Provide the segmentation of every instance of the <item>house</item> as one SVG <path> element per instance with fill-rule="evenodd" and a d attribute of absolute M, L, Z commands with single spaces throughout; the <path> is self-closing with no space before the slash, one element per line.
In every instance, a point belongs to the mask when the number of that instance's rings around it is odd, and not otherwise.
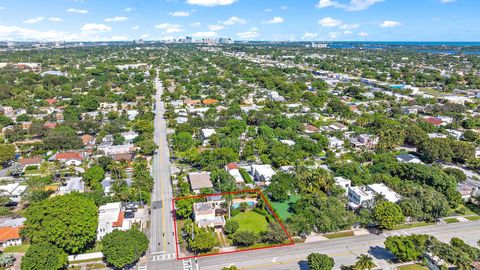
<path fill-rule="evenodd" d="M 244 183 L 244 179 L 241 173 L 240 173 L 238 165 L 236 163 L 232 162 L 233 163 L 230 163 L 225 166 L 225 171 L 226 169 L 233 178 L 234 178 L 236 183 Z"/>
<path fill-rule="evenodd" d="M 332 129 L 334 131 L 347 131 L 348 129 L 348 127 L 347 126 L 337 122 L 335 123 L 334 123 L 330 125 L 329 124 L 330 129 Z"/>
<path fill-rule="evenodd" d="M 32 157 L 30 158 L 23 158 L 18 161 L 21 166 L 25 168 L 29 166 L 35 166 L 38 168 L 43 163 L 43 159 L 40 157 Z"/>
<path fill-rule="evenodd" d="M 132 131 L 123 132 L 119 134 L 124 137 L 125 141 L 125 143 L 129 144 L 133 143 L 134 139 L 135 139 L 140 135 L 136 132 L 131 130 Z"/>
<path fill-rule="evenodd" d="M 284 102 L 287 100 L 277 92 L 275 91 L 270 91 L 268 95 L 269 98 L 274 101 L 280 102 Z"/>
<path fill-rule="evenodd" d="M 9 226 L 7 227 L 0 227 L 0 244 L 1 244 L 3 248 L 5 248 L 9 246 L 14 246 L 21 245 L 22 243 L 22 239 L 20 234 L 20 230 L 21 230 L 23 226 Z"/>
<path fill-rule="evenodd" d="M 81 165 L 82 162 L 84 158 L 83 157 L 79 152 L 65 152 L 63 153 L 59 153 L 55 154 L 54 159 L 63 163 L 70 166 L 70 165 L 77 166 Z"/>
<path fill-rule="evenodd" d="M 201 135 L 203 140 L 207 140 L 213 135 L 216 133 L 214 129 L 201 129 Z"/>
<path fill-rule="evenodd" d="M 4 197 L 8 197 L 11 201 L 16 202 L 20 202 L 21 197 L 27 188 L 27 186 L 25 185 L 21 185 L 18 183 L 10 183 L 12 184 L 1 185 L 0 188 L 0 195 Z"/>
<path fill-rule="evenodd" d="M 225 203 L 225 199 L 220 195 L 212 195 L 207 197 L 207 202 L 211 204 L 214 209 L 218 209 Z"/>
<path fill-rule="evenodd" d="M 77 192 L 82 193 L 85 191 L 85 184 L 81 177 L 72 177 L 66 181 L 65 185 L 60 186 L 58 192 L 61 195 L 68 194 L 73 192 Z"/>
<path fill-rule="evenodd" d="M 306 124 L 304 130 L 305 128 L 305 133 L 306 133 L 310 134 L 315 133 L 319 131 L 319 128 L 315 126 L 308 124 Z"/>
<path fill-rule="evenodd" d="M 449 135 L 450 136 L 457 140 L 461 140 L 459 139 L 463 138 L 463 132 L 459 131 L 460 130 L 446 129 L 446 131 Z"/>
<path fill-rule="evenodd" d="M 396 156 L 397 161 L 403 163 L 415 163 L 420 164 L 423 162 L 420 159 L 415 156 L 410 154 L 403 153 Z"/>
<path fill-rule="evenodd" d="M 210 173 L 208 172 L 193 172 L 188 174 L 188 178 L 191 186 L 192 191 L 196 194 L 200 194 L 201 189 L 208 188 L 213 188 L 213 185 L 210 178 Z"/>
<path fill-rule="evenodd" d="M 98 218 L 97 236 L 97 240 L 101 240 L 106 234 L 110 233 L 114 230 L 120 230 L 125 231 L 130 229 L 133 225 L 138 224 L 142 227 L 142 220 L 141 216 L 144 215 L 143 209 L 138 209 L 138 211 L 133 218 L 129 218 L 125 217 L 125 211 L 123 207 L 121 202 L 116 202 L 112 203 L 108 203 L 99 207 Z"/>
<path fill-rule="evenodd" d="M 439 118 L 431 117 L 427 117 L 422 120 L 424 121 L 438 127 L 439 126 L 447 125 L 446 124 L 446 123 L 440 119 Z"/>
<path fill-rule="evenodd" d="M 339 176 L 340 177 L 334 177 L 335 184 L 340 187 L 344 189 L 345 191 L 345 195 L 348 195 L 348 191 L 351 186 L 351 180 L 347 179 L 343 177 Z"/>
<path fill-rule="evenodd" d="M 192 107 L 201 103 L 201 101 L 200 100 L 196 100 L 186 99 L 184 102 L 185 105 L 191 107 Z"/>
<path fill-rule="evenodd" d="M 344 142 L 344 141 L 335 137 L 327 137 L 328 141 L 328 147 L 331 149 L 338 149 L 343 148 Z"/>
<path fill-rule="evenodd" d="M 475 153 L 475 158 L 480 158 L 480 147 L 478 148 L 476 148 Z"/>
<path fill-rule="evenodd" d="M 97 149 L 97 150 L 105 155 L 110 156 L 114 156 L 118 154 L 122 154 L 131 153 L 135 151 L 136 147 L 132 144 L 114 145 L 110 142 L 106 142 L 101 144 L 100 144 Z"/>
<path fill-rule="evenodd" d="M 390 202 L 394 203 L 398 202 L 402 197 L 397 193 L 381 182 L 380 184 L 374 184 L 358 187 L 350 187 L 347 195 L 349 208 L 356 209 L 360 207 L 372 207 L 374 200 L 376 196 L 381 195 L 385 199 Z"/>
<path fill-rule="evenodd" d="M 251 172 L 254 177 L 254 180 L 258 182 L 263 182 L 267 185 L 271 184 L 270 183 L 271 178 L 276 174 L 271 165 L 263 164 L 265 165 L 251 165 Z"/>
<path fill-rule="evenodd" d="M 215 209 L 210 202 L 202 202 L 198 203 L 193 203 L 193 211 L 195 223 L 201 228 L 208 227 L 212 227 L 218 229 L 222 229 L 225 225 L 225 218 L 222 216 L 216 216 Z"/>
<path fill-rule="evenodd" d="M 202 102 L 203 104 L 209 106 L 209 105 L 213 105 L 219 102 L 218 100 L 214 99 L 204 99 Z"/>
<path fill-rule="evenodd" d="M 82 136 L 81 135 L 81 139 L 84 146 L 90 145 L 94 145 L 95 143 L 95 139 L 92 135 L 86 134 Z"/>
<path fill-rule="evenodd" d="M 351 145 L 356 148 L 366 148 L 371 149 L 375 148 L 379 141 L 378 137 L 372 135 L 366 134 L 361 134 L 361 135 L 349 137 L 348 139 Z"/>

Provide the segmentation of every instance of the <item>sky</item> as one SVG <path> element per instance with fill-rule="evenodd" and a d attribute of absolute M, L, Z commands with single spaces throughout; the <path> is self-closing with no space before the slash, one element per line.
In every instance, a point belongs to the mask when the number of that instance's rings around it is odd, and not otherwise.
<path fill-rule="evenodd" d="M 229 37 L 234 40 L 347 41 L 480 41 L 480 0 L 0 0 L 0 41 L 118 41 L 139 39 L 150 40 L 163 40 L 191 36 L 195 39 Z"/>

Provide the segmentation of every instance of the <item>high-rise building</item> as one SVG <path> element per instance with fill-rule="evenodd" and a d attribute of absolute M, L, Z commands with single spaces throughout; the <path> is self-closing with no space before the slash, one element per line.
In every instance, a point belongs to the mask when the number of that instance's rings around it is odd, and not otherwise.
<path fill-rule="evenodd" d="M 233 44 L 233 40 L 229 38 L 225 37 L 223 37 L 219 39 L 219 43 L 222 44 Z"/>

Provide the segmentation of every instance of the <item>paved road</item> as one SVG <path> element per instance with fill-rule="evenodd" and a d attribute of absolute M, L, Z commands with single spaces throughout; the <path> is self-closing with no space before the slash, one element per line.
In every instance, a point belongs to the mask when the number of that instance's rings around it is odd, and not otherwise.
<path fill-rule="evenodd" d="M 154 139 L 159 148 L 153 158 L 152 167 L 152 175 L 154 179 L 154 188 L 151 199 L 152 203 L 151 210 L 151 224 L 149 258 L 149 262 L 154 263 L 160 261 L 173 260 L 175 252 L 175 242 L 173 225 L 171 200 L 173 196 L 171 179 L 170 178 L 170 158 L 166 132 L 167 128 L 165 119 L 163 117 L 165 110 L 164 103 L 160 100 L 163 93 L 163 87 L 161 82 L 156 78 L 155 85 L 157 90 L 155 98 L 156 100 L 155 110 L 156 116 L 154 122 L 155 131 L 154 132 Z"/>
<path fill-rule="evenodd" d="M 480 239 L 480 221 L 474 222 L 465 222 L 424 227 L 398 231 L 392 231 L 385 234 L 377 235 L 365 235 L 318 242 L 306 244 L 300 244 L 293 247 L 288 247 L 271 249 L 202 258 L 198 259 L 201 270 L 218 270 L 226 266 L 233 264 L 242 269 L 292 270 L 307 269 L 305 260 L 306 256 L 312 252 L 317 252 L 327 254 L 335 259 L 337 269 L 342 265 L 349 265 L 354 263 L 358 255 L 369 253 L 375 258 L 375 263 L 383 269 L 388 269 L 385 259 L 391 258 L 391 255 L 383 247 L 386 236 L 395 235 L 420 234 L 431 234 L 443 241 L 448 241 L 453 237 L 458 237 L 473 245 Z"/>

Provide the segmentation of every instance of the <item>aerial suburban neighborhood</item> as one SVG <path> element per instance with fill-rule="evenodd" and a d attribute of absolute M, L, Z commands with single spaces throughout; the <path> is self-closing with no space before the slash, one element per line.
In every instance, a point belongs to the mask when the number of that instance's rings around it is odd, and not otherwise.
<path fill-rule="evenodd" d="M 253 5 L 266 5 L 247 0 L 226 0 L 138 1 L 130 8 L 107 0 L 95 4 L 87 1 L 58 1 L 70 16 L 96 16 L 92 8 L 121 10 L 125 16 L 102 18 L 103 24 L 85 23 L 80 34 L 28 29 L 38 23 L 65 24 L 72 18 L 42 17 L 26 19 L 22 27 L 7 26 L 1 21 L 14 4 L 0 1 L 0 193 L 0 270 L 122 269 L 149 270 L 265 270 L 396 269 L 404 270 L 433 269 L 480 270 L 480 42 L 403 42 L 373 41 L 362 27 L 379 25 L 379 39 L 393 40 L 409 33 L 396 31 L 397 27 L 412 27 L 407 23 L 393 21 L 347 24 L 346 19 L 381 6 L 393 5 L 391 0 L 316 0 L 304 17 L 316 17 L 315 27 L 335 31 L 327 33 L 304 32 L 303 38 L 282 35 L 262 36 L 262 29 L 290 23 L 281 16 L 259 21 L 259 25 L 230 35 L 219 33 L 252 25 L 252 19 L 225 15 L 218 10 L 239 6 L 253 13 Z M 136 39 L 102 36 L 119 24 L 130 25 L 121 31 L 146 31 L 140 22 L 130 26 L 146 8 L 173 19 L 184 20 L 203 14 L 215 22 L 161 23 L 153 27 L 162 37 L 145 34 Z M 287 13 L 306 4 L 277 2 L 256 14 Z M 459 0 L 430 0 L 450 16 L 459 17 L 447 8 L 466 4 Z M 329 10 L 346 14 L 343 20 L 309 14 Z M 189 34 L 186 29 L 205 26 L 209 31 Z M 183 6 L 183 11 L 159 11 L 161 7 Z M 355 34 L 362 39 L 338 42 Z M 480 5 L 471 3 L 471 10 L 480 10 Z M 383 38 L 390 29 L 397 35 Z"/>

